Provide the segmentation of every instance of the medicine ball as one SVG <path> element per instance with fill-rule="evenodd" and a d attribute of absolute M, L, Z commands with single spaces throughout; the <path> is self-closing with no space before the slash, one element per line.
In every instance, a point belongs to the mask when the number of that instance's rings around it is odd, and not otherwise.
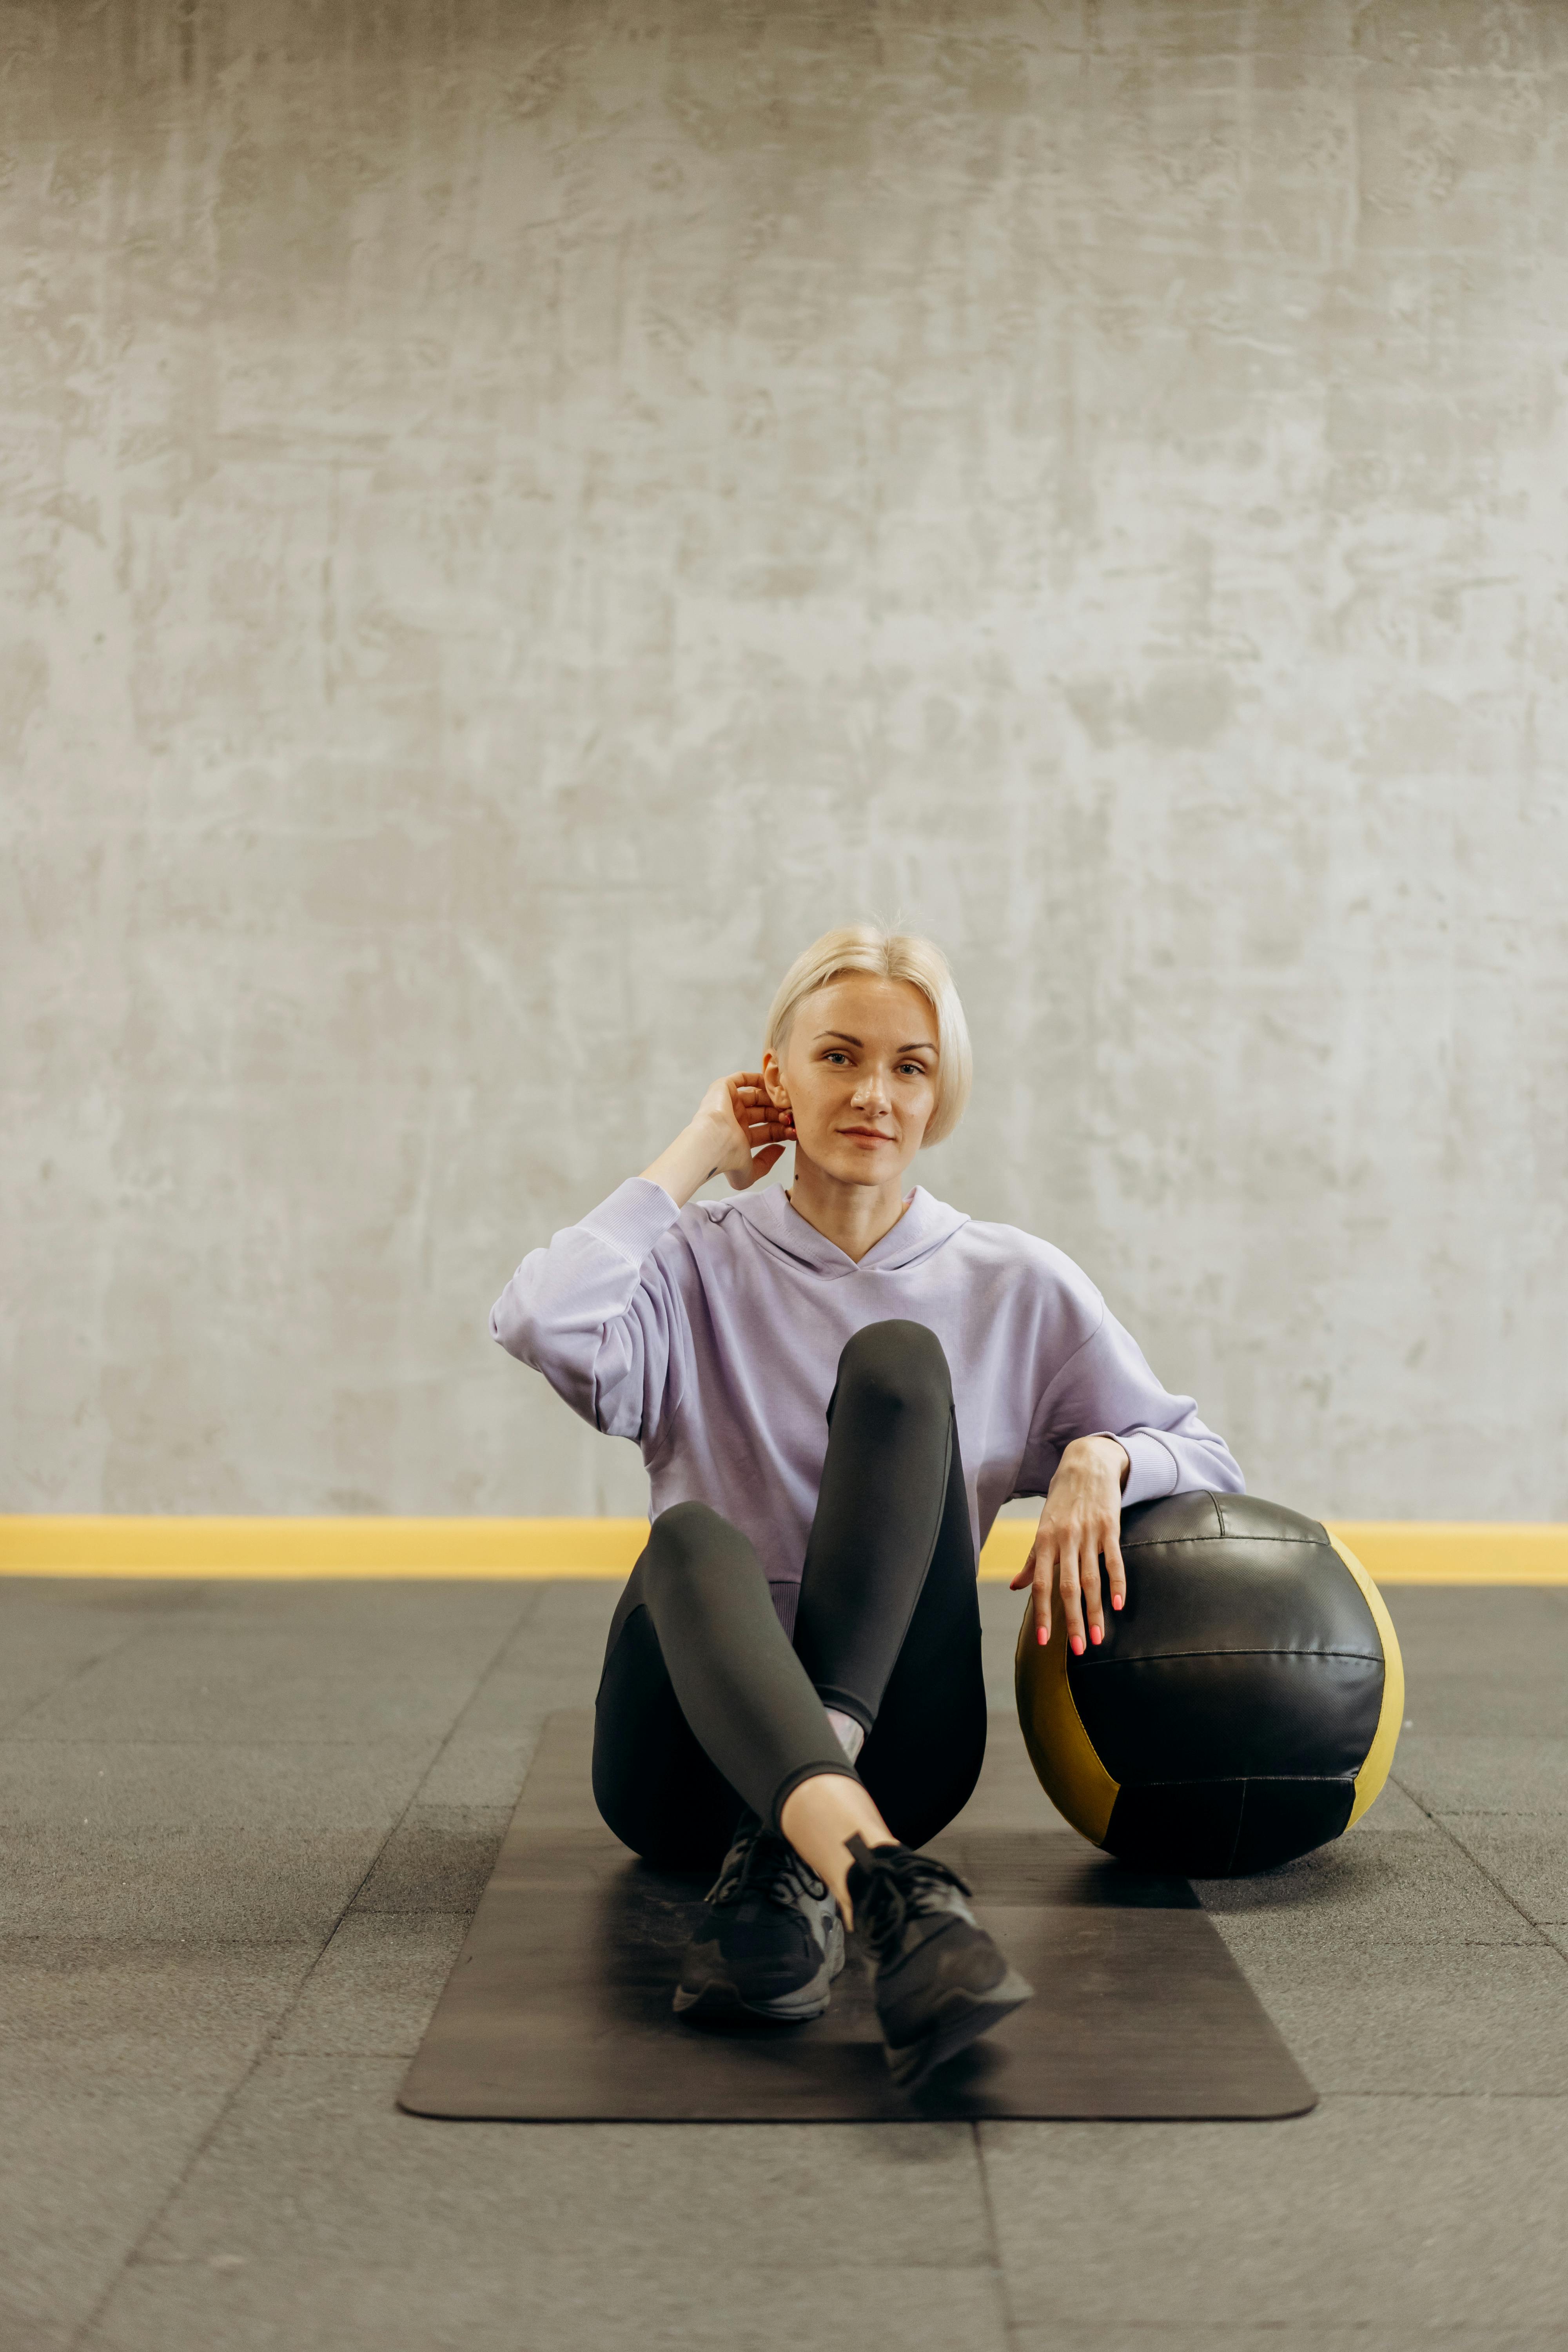
<path fill-rule="evenodd" d="M 1387 1777 L 1403 1717 L 1404 1675 L 1395 1633 L 1381 1595 L 1359 1561 L 1320 1524 L 1263 1500 L 1231 1494 L 1187 1493 L 1131 1507 L 1121 1521 L 1128 1593 L 1122 1612 L 1105 1611 L 1104 1643 L 1071 1656 L 1058 1600 L 1048 1644 L 1040 1646 L 1027 1608 L 1016 1652 L 1016 1691 L 1024 1738 L 1038 1779 L 1058 1810 L 1089 1841 L 1132 1864 L 1200 1877 L 1242 1875 L 1281 1864 L 1338 1836 L 1369 1809 Z"/>

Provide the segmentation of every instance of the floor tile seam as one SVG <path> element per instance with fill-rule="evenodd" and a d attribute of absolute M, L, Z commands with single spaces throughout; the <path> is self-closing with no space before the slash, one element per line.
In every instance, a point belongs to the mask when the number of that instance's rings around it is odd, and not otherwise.
<path fill-rule="evenodd" d="M 1395 1781 L 1403 1790 L 1478 1874 L 1492 1886 L 1517 1916 L 1535 1931 L 1536 1937 L 1546 1943 L 1548 1948 L 1556 1949 L 1548 1938 L 1541 1937 L 1542 1922 L 1533 1917 L 1513 1896 L 1499 1877 L 1479 1860 L 1448 1825 L 1445 1818 L 1432 1811 L 1402 1780 Z M 1562 1954 L 1564 1965 L 1568 1967 L 1568 1954 Z"/>
<path fill-rule="evenodd" d="M 476 1705 L 507 1648 L 539 1604 L 543 1588 L 537 1585 L 521 1595 L 517 1613 L 502 1633 L 490 1657 L 427 1764 L 416 1786 L 386 1832 L 370 1864 L 334 1923 L 318 1956 L 317 1966 L 329 1949 L 348 1916 L 420 1916 L 419 1913 L 358 1911 L 359 1901 L 392 1842 L 405 1826 L 420 1802 L 421 1793 L 457 1737 L 470 1708 Z M 484 1810 L 500 1812 L 504 1808 L 457 1808 L 432 1806 L 431 1811 Z M 296 2008 L 315 1969 L 313 1965 L 295 1999 Z M 274 2040 L 287 2029 L 287 2016 L 275 2028 Z"/>
<path fill-rule="evenodd" d="M 967 2126 L 979 2188 L 991 2273 L 1005 2344 L 1015 2352 L 1022 2341 L 1022 2324 L 1015 2311 L 1012 2293 L 979 2124 L 973 2120 Z"/>
<path fill-rule="evenodd" d="M 434 1730 L 377 1733 L 361 1739 L 319 1739 L 305 1735 L 275 1738 L 228 1739 L 218 1737 L 180 1739 L 160 1737 L 69 1738 L 38 1735 L 15 1738 L 0 1734 L 0 1749 L 15 1748 L 37 1750 L 50 1748 L 74 1748 L 148 1750 L 168 1749 L 178 1750 L 215 1748 L 229 1750 L 361 1749 L 381 1748 L 398 1743 L 426 1743 L 438 1736 Z"/>
<path fill-rule="evenodd" d="M 546 1588 L 542 1581 L 528 1590 L 515 1616 L 432 1758 L 404 1810 L 331 1933 L 334 1937 L 346 1916 L 426 1916 L 418 1912 L 379 1912 L 359 1906 L 359 1899 L 391 1841 L 404 1828 L 417 1809 L 433 1812 L 490 1812 L 504 1815 L 500 1835 L 505 1835 L 505 1823 L 515 1810 L 516 1799 L 510 1806 L 451 1806 L 434 1801 L 423 1805 L 423 1793 L 460 1737 L 464 1722 L 496 1676 L 501 1660 L 519 1633 L 542 1604 Z M 536 1729 L 532 1741 L 536 1748 L 539 1734 Z"/>
<path fill-rule="evenodd" d="M 1402 1956 L 1425 1953 L 1436 1954 L 1461 1950 L 1526 1950 L 1538 1948 L 1544 1939 L 1543 1933 L 1521 1933 L 1508 1937 L 1433 1937 L 1412 1940 L 1396 1940 L 1384 1936 L 1378 1946 L 1379 1953 L 1396 1953 Z M 1260 1936 L 1253 1940 L 1243 1935 L 1234 1939 L 1224 1937 L 1227 1947 L 1247 1972 L 1256 1967 L 1266 1970 L 1272 1957 L 1280 1953 L 1289 1964 L 1301 1948 Z M 1534 1922 L 1542 1931 L 1563 1923 Z M 1337 1943 L 1331 1948 L 1339 1952 L 1343 1947 Z"/>
<path fill-rule="evenodd" d="M 384 1905 L 357 1904 L 352 1912 L 353 1918 L 371 1920 L 381 1919 L 400 1920 L 462 1917 L 466 1920 L 471 1920 L 478 1906 L 478 1898 L 472 1909 L 455 1912 L 448 1901 L 428 1908 L 405 1903 Z"/>
<path fill-rule="evenodd" d="M 158 1956 L 200 1959 L 210 1955 L 251 1953 L 276 1956 L 291 1951 L 313 1956 L 318 1949 L 315 1935 L 286 1935 L 269 1937 L 204 1936 L 198 1939 L 164 1935 L 144 1937 L 110 1938 L 70 1928 L 46 1928 L 35 1931 L 6 1931 L 0 1938 L 0 1954 L 24 1941 L 53 1948 L 66 1947 L 89 1957 L 104 1957 L 111 1966 Z"/>
<path fill-rule="evenodd" d="M 1239 2339 L 1249 2348 L 1263 2340 L 1280 2352 L 1321 2352 L 1326 2342 L 1337 2347 L 1352 2339 L 1375 2352 L 1477 2352 L 1478 2343 L 1500 2346 L 1503 2352 L 1563 2352 L 1565 2337 L 1561 2328 L 1527 2322 L 1519 2327 L 1506 2323 L 1480 2336 L 1473 2324 L 1390 2328 L 1381 2316 L 1283 2322 L 1252 2319 L 1221 2319 L 1205 2316 L 1200 2323 L 1121 2318 L 1115 2323 L 1115 2342 L 1124 2345 L 1143 2337 L 1154 2345 L 1211 2343 L 1221 2347 Z M 1037 2321 L 1020 2337 L 1020 2352 L 1055 2352 L 1059 2340 L 1052 2326 Z M 1075 2324 L 1074 2347 L 1089 2344 L 1079 2324 Z"/>
<path fill-rule="evenodd" d="M 85 2345 L 95 2332 L 125 2273 L 135 2264 L 143 2247 L 169 2213 L 247 2086 L 268 2061 L 297 2011 L 321 1962 L 406 1816 L 425 1783 L 510 1641 L 538 1604 L 543 1587 L 535 1585 L 521 1596 L 519 1607 L 429 1764 L 416 1789 L 395 1819 L 300 1979 L 290 2001 L 275 2021 L 191 2150 L 170 2188 L 112 2273 L 72 2338 L 73 2352 Z"/>
<path fill-rule="evenodd" d="M 447 1905 L 433 1910 L 400 1906 L 385 1907 L 356 1905 L 351 1915 L 355 1920 L 422 1920 L 459 1917 L 470 1922 L 474 1915 L 473 1911 L 453 1912 Z"/>
<path fill-rule="evenodd" d="M 1568 2108 L 1568 2091 L 1427 2090 L 1339 2089 L 1319 2088 L 1317 2107 L 1297 2116 L 1258 2117 L 1194 2116 L 1178 2117 L 997 2117 L 978 2120 L 973 2125 L 984 2158 L 987 2133 L 1118 2133 L 1135 2131 L 1182 2134 L 1196 2131 L 1230 2133 L 1261 2129 L 1274 2135 L 1308 2126 L 1329 2111 L 1361 2106 L 1415 2108 L 1483 2100 L 1511 2105 L 1531 2104 Z M 859 2126 L 847 2124 L 834 2128 L 852 2129 Z"/>
<path fill-rule="evenodd" d="M 322 2045 L 274 2053 L 274 2057 L 317 2062 L 337 2058 L 363 2059 L 396 2063 L 406 2069 L 417 2053 L 417 2044 L 398 2049 L 360 2046 L 352 2047 Z M 138 2263 L 143 2263 L 147 2258 L 137 2256 Z"/>
<path fill-rule="evenodd" d="M 105 1937 L 79 1927 L 0 1927 L 0 1956 L 16 1945 L 67 1946 L 92 1955 L 101 1954 L 127 1961 L 152 1954 L 199 1956 L 208 1953 L 276 1953 L 292 1949 L 315 1954 L 318 1950 L 315 1936 L 241 1936 L 205 1934 L 198 1937 L 162 1936 Z M 471 1920 L 472 1909 L 444 1905 L 420 1912 L 365 1911 L 354 1915 L 368 1918 L 404 1918 Z"/>
<path fill-rule="evenodd" d="M 1366 2103 L 1438 2104 L 1464 2100 L 1491 2100 L 1512 2103 L 1531 2101 L 1568 2105 L 1568 2090 L 1510 2091 L 1489 2088 L 1476 2089 L 1365 2090 L 1343 2089 L 1320 2091 L 1320 2107 L 1331 2104 L 1341 2105 Z"/>
<path fill-rule="evenodd" d="M 1504 1895 L 1521 1917 L 1535 1930 L 1537 1940 L 1550 1944 L 1551 1939 L 1543 1933 L 1546 1928 L 1562 1923 L 1540 1919 L 1517 1898 L 1510 1895 L 1503 1884 L 1456 1833 L 1448 1832 L 1454 1843 L 1478 1870 Z"/>
<path fill-rule="evenodd" d="M 1521 1820 L 1545 1822 L 1562 1822 L 1568 1826 L 1568 1807 L 1482 1806 L 1434 1807 L 1432 1817 L 1438 1822 L 1459 1821 L 1503 1821 Z"/>
<path fill-rule="evenodd" d="M 143 1624 L 132 1628 L 120 1642 L 111 1643 L 85 1661 L 22 1709 L 0 1735 L 0 1741 L 8 1742 L 17 1738 L 30 1716 L 70 1688 L 73 1684 L 108 1659 L 121 1655 L 161 1629 L 153 1624 Z"/>
<path fill-rule="evenodd" d="M 946 2255 L 927 2259 L 906 2253 L 877 2266 L 887 2270 L 968 2280 L 989 2267 Z M 134 2266 L 138 2272 L 201 2273 L 211 2268 L 209 2256 L 166 2254 L 151 2252 L 137 2255 Z M 801 2267 L 779 2258 L 748 2264 L 743 2274 L 750 2283 L 801 2285 Z M 541 2269 L 553 2263 L 565 2267 L 602 2265 L 602 2256 L 559 2246 L 530 2254 L 531 2266 Z M 285 2267 L 288 2256 L 269 2253 L 247 2259 L 258 2271 L 269 2264 L 275 2272 Z M 437 2118 L 409 2117 L 409 2122 L 437 2123 Z M 440 2338 L 440 2352 L 445 2352 L 449 2338 Z"/>

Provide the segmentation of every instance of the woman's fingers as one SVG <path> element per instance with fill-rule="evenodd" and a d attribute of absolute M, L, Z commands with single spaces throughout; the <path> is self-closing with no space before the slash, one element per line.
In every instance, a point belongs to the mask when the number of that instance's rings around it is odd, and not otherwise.
<path fill-rule="evenodd" d="M 738 1073 L 729 1079 L 732 1106 L 739 1123 L 749 1129 L 760 1125 L 778 1130 L 788 1129 L 793 1123 L 789 1108 L 773 1103 L 759 1073 Z"/>
<path fill-rule="evenodd" d="M 1058 1584 L 1063 1612 L 1068 1643 L 1074 1655 L 1083 1655 L 1086 1646 L 1081 1591 L 1079 1541 L 1076 1532 L 1070 1528 L 1062 1530 L 1058 1558 Z"/>
<path fill-rule="evenodd" d="M 788 1111 L 773 1104 L 758 1073 L 732 1073 L 726 1082 L 730 1091 L 731 1113 L 751 1153 L 770 1155 L 753 1160 L 751 1181 L 774 1165 L 784 1145 L 794 1139 L 793 1121 Z M 744 1170 L 731 1171 L 738 1179 L 742 1190 L 748 1180 Z"/>
<path fill-rule="evenodd" d="M 1047 1641 L 1052 1620 L 1053 1593 L 1058 1595 L 1067 1643 L 1076 1657 L 1102 1643 L 1106 1633 L 1106 1601 L 1116 1612 L 1125 1603 L 1126 1574 L 1119 1540 L 1119 1509 L 1077 1500 L 1064 1507 L 1048 1500 L 1025 1569 L 1014 1581 L 1014 1589 L 1032 1581 L 1037 1639 Z"/>
<path fill-rule="evenodd" d="M 1120 1612 L 1124 1605 L 1126 1594 L 1126 1572 L 1120 1547 L 1119 1518 L 1108 1521 L 1102 1542 L 1102 1549 L 1110 1593 L 1110 1604 L 1113 1612 Z"/>
<path fill-rule="evenodd" d="M 1010 1589 L 1016 1591 L 1027 1586 L 1031 1589 L 1030 1606 L 1037 1642 L 1042 1645 L 1048 1642 L 1051 1620 L 1051 1588 L 1053 1570 L 1052 1556 L 1037 1532 L 1024 1567 L 1011 1581 Z"/>
<path fill-rule="evenodd" d="M 1119 1541 L 1119 1512 L 1079 1505 L 1064 1511 L 1054 1524 L 1049 1510 L 1043 1516 L 1026 1563 L 1012 1582 L 1015 1591 L 1032 1584 L 1037 1634 L 1041 1643 L 1049 1639 L 1054 1600 L 1058 1596 L 1067 1640 L 1075 1656 L 1104 1643 L 1107 1627 L 1107 1607 L 1119 1612 L 1126 1600 L 1126 1574 Z"/>
<path fill-rule="evenodd" d="M 782 1156 L 785 1146 L 782 1143 L 776 1143 L 766 1149 L 756 1151 L 746 1165 L 726 1169 L 727 1179 L 732 1190 L 747 1189 L 769 1171 Z"/>
<path fill-rule="evenodd" d="M 1036 1552 L 1032 1556 L 1032 1594 L 1037 1642 L 1042 1647 L 1049 1643 L 1052 1620 L 1052 1596 L 1055 1570 L 1054 1557 L 1048 1549 L 1037 1544 Z"/>
<path fill-rule="evenodd" d="M 1098 1542 L 1093 1532 L 1087 1532 L 1080 1539 L 1080 1579 L 1088 1638 L 1091 1644 L 1098 1646 L 1103 1639 L 1104 1624 Z"/>

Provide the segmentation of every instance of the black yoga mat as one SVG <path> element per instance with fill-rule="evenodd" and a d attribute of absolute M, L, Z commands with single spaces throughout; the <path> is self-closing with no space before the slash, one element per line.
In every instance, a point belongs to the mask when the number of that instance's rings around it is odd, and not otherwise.
<path fill-rule="evenodd" d="M 1184 1880 L 1136 1872 L 1095 1854 L 1054 1812 L 1032 1775 L 1012 1717 L 994 1717 L 986 1769 L 973 1801 L 933 1848 L 975 1889 L 977 1913 L 1036 1989 L 1037 1998 L 911 2095 L 892 2085 L 882 2060 L 867 1964 L 854 1944 L 826 2017 L 802 2027 L 697 2028 L 672 2014 L 670 1994 L 706 1881 L 655 1872 L 634 1859 L 598 1820 L 589 1790 L 590 1716 L 573 1712 L 550 1718 L 490 1880 L 398 2100 L 412 2114 L 454 2118 L 533 2120 L 844 2121 L 949 2118 L 1213 2119 L 1278 2117 L 1308 2111 L 1316 2097 Z"/>

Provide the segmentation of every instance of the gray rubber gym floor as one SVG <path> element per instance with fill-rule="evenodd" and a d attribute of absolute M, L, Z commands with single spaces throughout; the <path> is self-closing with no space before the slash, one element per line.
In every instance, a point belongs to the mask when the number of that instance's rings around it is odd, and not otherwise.
<path fill-rule="evenodd" d="M 6 2352 L 48 2347 L 528 2352 L 560 2347 L 772 2352 L 826 2343 L 1077 2352 L 1341 2352 L 1341 2347 L 1563 2346 L 1568 2323 L 1568 1591 L 1394 1591 L 1410 1689 L 1396 1782 L 1343 1845 L 1262 1883 L 1203 1889 L 1232 1947 L 1324 2097 L 1305 2121 L 1233 2126 L 457 2126 L 403 2116 L 392 2100 L 479 1895 L 546 1713 L 591 1699 L 611 1585 L 96 1585 L 0 1583 L 0 1710 L 5 1842 L 0 2340 Z M 1013 1595 L 984 1588 L 996 1706 L 1008 1707 Z"/>

